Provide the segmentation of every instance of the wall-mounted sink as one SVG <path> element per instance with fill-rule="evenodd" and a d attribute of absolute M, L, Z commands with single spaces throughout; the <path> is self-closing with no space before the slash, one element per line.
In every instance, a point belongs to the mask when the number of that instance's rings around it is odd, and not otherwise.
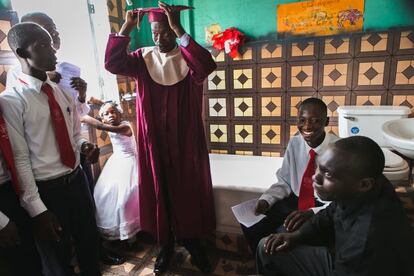
<path fill-rule="evenodd" d="M 402 119 L 392 120 L 384 123 L 382 127 L 382 131 L 384 138 L 395 150 L 412 159 L 414 159 L 414 118 L 404 118 Z"/>

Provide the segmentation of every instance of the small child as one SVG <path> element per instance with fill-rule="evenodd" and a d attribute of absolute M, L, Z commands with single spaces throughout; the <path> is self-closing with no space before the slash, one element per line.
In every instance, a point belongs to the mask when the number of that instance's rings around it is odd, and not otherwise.
<path fill-rule="evenodd" d="M 138 171 L 136 143 L 132 128 L 129 122 L 125 121 L 121 121 L 122 117 L 121 112 L 118 108 L 117 104 L 113 102 L 108 102 L 103 105 L 99 112 L 102 122 L 87 116 L 82 121 L 98 129 L 108 131 L 113 148 L 113 154 L 107 161 L 97 181 L 94 191 L 94 196 L 96 207 L 96 218 L 98 228 L 103 238 L 110 241 L 131 239 L 140 229 L 138 207 Z"/>

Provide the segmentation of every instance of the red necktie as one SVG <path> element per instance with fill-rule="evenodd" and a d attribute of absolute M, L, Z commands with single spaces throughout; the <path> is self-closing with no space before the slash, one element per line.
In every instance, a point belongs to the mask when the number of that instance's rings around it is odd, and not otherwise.
<path fill-rule="evenodd" d="M 12 181 L 16 194 L 19 195 L 20 193 L 20 189 L 17 176 L 17 171 L 15 165 L 11 146 L 8 135 L 6 124 L 2 114 L 0 110 L 0 148 L 6 162 L 6 163 L 11 175 Z"/>
<path fill-rule="evenodd" d="M 56 139 L 58 144 L 60 155 L 61 162 L 65 165 L 73 169 L 75 166 L 76 160 L 75 156 L 69 136 L 65 120 L 62 111 L 53 94 L 53 88 L 49 84 L 45 83 L 42 86 L 41 90 L 48 96 L 48 100 L 52 122 L 54 129 Z"/>
<path fill-rule="evenodd" d="M 304 172 L 300 188 L 298 204 L 298 209 L 301 210 L 307 210 L 310 208 L 315 207 L 315 202 L 313 184 L 312 177 L 315 172 L 315 158 L 316 154 L 314 150 L 310 149 L 309 153 L 310 157 L 305 172 Z"/>

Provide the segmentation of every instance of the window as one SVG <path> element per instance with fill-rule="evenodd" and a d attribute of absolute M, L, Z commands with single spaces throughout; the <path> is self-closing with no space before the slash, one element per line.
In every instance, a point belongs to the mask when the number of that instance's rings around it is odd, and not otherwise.
<path fill-rule="evenodd" d="M 114 100 L 119 102 L 119 96 L 116 76 L 106 71 L 104 67 L 104 56 L 106 44 L 110 30 L 106 1 L 98 0 L 29 0 L 12 0 L 12 7 L 18 14 L 19 18 L 23 15 L 30 12 L 43 12 L 50 16 L 55 23 L 60 34 L 61 42 L 61 47 L 57 54 L 58 60 L 73 63 L 81 68 L 81 76 L 88 84 L 87 97 L 91 96 L 106 100 Z M 93 8 L 88 7 L 93 4 Z M 88 10 L 92 10 L 91 15 Z"/>

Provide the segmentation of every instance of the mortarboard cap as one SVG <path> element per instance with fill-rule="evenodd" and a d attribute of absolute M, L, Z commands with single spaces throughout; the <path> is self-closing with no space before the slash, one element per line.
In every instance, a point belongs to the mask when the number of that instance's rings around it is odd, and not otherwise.
<path fill-rule="evenodd" d="M 137 13 L 140 11 L 144 13 L 144 14 L 148 13 L 148 19 L 150 23 L 155 22 L 167 22 L 168 20 L 164 10 L 160 8 L 154 8 L 156 7 L 152 8 L 138 8 L 133 10 L 133 13 Z M 173 5 L 175 6 L 171 6 L 174 10 L 183 11 L 181 10 L 193 9 L 193 7 L 186 6 L 180 5 Z"/>

